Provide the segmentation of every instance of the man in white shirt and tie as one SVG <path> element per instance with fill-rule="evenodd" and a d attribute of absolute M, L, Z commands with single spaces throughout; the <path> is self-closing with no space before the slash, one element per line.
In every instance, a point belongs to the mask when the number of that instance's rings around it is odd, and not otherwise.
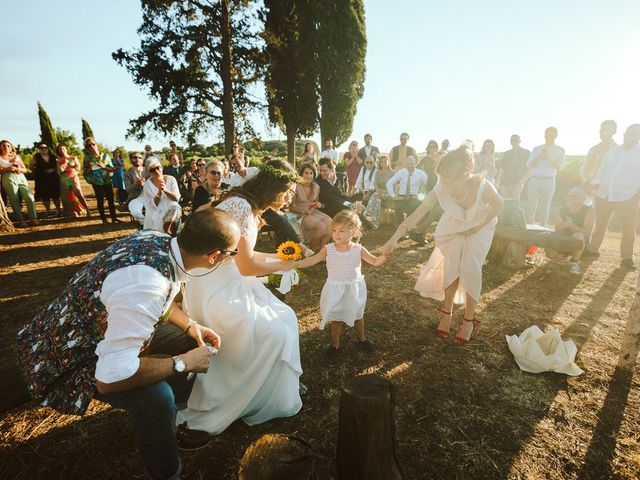
<path fill-rule="evenodd" d="M 548 222 L 550 205 L 556 188 L 555 182 L 556 174 L 564 168 L 565 158 L 565 149 L 555 144 L 558 133 L 556 127 L 548 127 L 545 131 L 545 144 L 535 147 L 531 153 L 526 165 L 529 169 L 527 223 L 534 223 L 537 216 L 540 225 L 546 226 Z"/>
<path fill-rule="evenodd" d="M 321 152 L 320 157 L 321 158 L 329 158 L 333 160 L 334 164 L 336 164 L 338 160 L 338 152 L 333 148 L 333 144 L 332 140 L 328 139 L 326 140 L 325 141 L 325 149 Z"/>
<path fill-rule="evenodd" d="M 633 251 L 640 193 L 640 124 L 633 124 L 627 128 L 622 145 L 611 148 L 603 158 L 597 174 L 591 183 L 597 187 L 595 194 L 595 204 L 596 222 L 589 251 L 585 256 L 598 257 L 598 252 L 613 213 L 617 215 L 620 224 L 621 234 L 620 250 L 621 254 L 621 268 L 635 269 L 633 258 Z"/>
<path fill-rule="evenodd" d="M 395 210 L 398 223 L 401 223 L 404 219 L 404 215 L 410 215 L 422 202 L 417 198 L 421 188 L 427 184 L 428 176 L 425 172 L 416 168 L 416 164 L 415 157 L 409 156 L 406 160 L 406 167 L 395 173 L 388 181 L 386 185 L 388 193 L 391 197 L 396 199 L 395 204 Z"/>

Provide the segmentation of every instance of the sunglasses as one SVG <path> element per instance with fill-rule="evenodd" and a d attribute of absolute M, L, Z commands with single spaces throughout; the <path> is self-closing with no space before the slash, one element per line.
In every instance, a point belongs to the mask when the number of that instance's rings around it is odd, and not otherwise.
<path fill-rule="evenodd" d="M 212 176 L 221 176 L 223 172 L 217 171 L 210 170 L 209 173 Z"/>
<path fill-rule="evenodd" d="M 157 166 L 153 167 L 149 169 L 150 172 L 154 172 L 160 170 L 161 167 Z"/>
<path fill-rule="evenodd" d="M 365 162 L 366 165 L 373 165 L 373 162 Z"/>
<path fill-rule="evenodd" d="M 202 167 L 206 165 L 203 163 L 197 163 L 198 168 L 199 167 Z"/>
<path fill-rule="evenodd" d="M 87 143 L 86 146 L 96 146 L 96 144 L 94 143 Z"/>
<path fill-rule="evenodd" d="M 45 146 L 41 146 L 40 145 L 39 150 L 46 150 L 49 148 Z"/>

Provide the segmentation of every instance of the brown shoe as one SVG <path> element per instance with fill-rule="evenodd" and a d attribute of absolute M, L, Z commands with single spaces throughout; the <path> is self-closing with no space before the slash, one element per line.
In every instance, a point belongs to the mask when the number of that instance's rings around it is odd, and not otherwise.
<path fill-rule="evenodd" d="M 194 451 L 205 447 L 209 442 L 211 438 L 208 432 L 200 430 L 189 429 L 186 421 L 178 426 L 176 437 L 177 446 L 179 450 L 188 451 Z"/>

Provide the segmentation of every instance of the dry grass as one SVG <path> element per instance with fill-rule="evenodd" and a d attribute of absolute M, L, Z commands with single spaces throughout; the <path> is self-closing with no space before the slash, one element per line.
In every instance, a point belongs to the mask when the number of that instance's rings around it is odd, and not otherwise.
<path fill-rule="evenodd" d="M 609 236 L 599 260 L 585 266 L 584 276 L 573 276 L 563 267 L 537 258 L 525 269 L 515 272 L 492 265 L 485 267 L 483 298 L 478 316 L 483 320 L 481 331 L 463 348 L 440 342 L 433 336 L 435 303 L 420 298 L 412 289 L 419 263 L 426 261 L 431 248 L 412 249 L 412 242 L 404 243 L 389 264 L 377 269 L 364 266 L 370 295 L 366 316 L 367 330 L 380 349 L 370 356 L 354 349 L 354 332 L 345 332 L 343 357 L 332 365 L 323 356 L 328 333 L 317 331 L 319 294 L 326 274 L 322 265 L 309 269 L 308 282 L 287 299 L 299 316 L 304 383 L 310 388 L 299 415 L 250 428 L 238 421 L 202 451 L 183 455 L 185 478 L 234 479 L 238 460 L 247 446 L 265 432 L 294 433 L 311 443 L 318 455 L 319 478 L 331 478 L 331 466 L 336 440 L 340 386 L 351 376 L 370 372 L 384 375 L 397 385 L 396 419 L 398 456 L 407 478 L 461 478 L 570 479 L 637 478 L 640 467 L 640 394 L 638 377 L 614 369 L 637 274 L 618 271 L 617 236 Z M 126 414 L 95 401 L 85 418 L 62 416 L 49 409 L 21 406 L 0 415 L 0 478 L 135 478 L 144 476 Z M 53 221 L 44 228 L 0 236 L 1 319 L 4 327 L 0 336 L 4 404 L 20 398 L 21 390 L 13 367 L 16 330 L 56 294 L 80 265 L 115 239 L 132 231 L 129 225 L 104 227 L 95 220 L 72 223 Z M 554 374 L 529 375 L 518 370 L 508 350 L 504 335 L 518 333 L 533 323 L 545 328 L 556 327 L 579 347 L 577 362 L 586 372 L 576 379 Z M 375 252 L 390 233 L 388 229 L 367 234 L 363 242 Z"/>

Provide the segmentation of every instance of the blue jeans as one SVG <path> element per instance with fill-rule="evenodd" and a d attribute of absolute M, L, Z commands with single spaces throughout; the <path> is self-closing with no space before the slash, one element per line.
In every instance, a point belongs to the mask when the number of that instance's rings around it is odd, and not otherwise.
<path fill-rule="evenodd" d="M 189 382 L 186 374 L 172 376 L 164 381 L 137 389 L 107 394 L 96 394 L 94 398 L 128 411 L 132 419 L 137 448 L 149 475 L 155 479 L 171 479 L 180 477 L 181 468 L 176 441 L 175 430 L 176 405 L 186 403 L 195 377 Z M 196 347 L 195 342 L 184 334 L 180 329 L 169 323 L 160 323 L 156 329 L 144 355 L 178 355 Z"/>

